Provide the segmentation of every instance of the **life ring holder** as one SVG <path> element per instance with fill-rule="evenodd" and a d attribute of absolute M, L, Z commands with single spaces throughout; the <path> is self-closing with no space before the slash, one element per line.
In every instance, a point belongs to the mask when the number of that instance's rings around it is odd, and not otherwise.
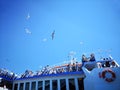
<path fill-rule="evenodd" d="M 104 81 L 110 82 L 114 81 L 116 77 L 115 73 L 110 69 L 107 69 L 103 71 L 102 72 L 101 76 L 102 75 L 101 77 L 104 79 L 106 80 Z M 106 77 L 106 73 L 110 73 L 111 75 L 111 77 L 110 78 Z"/>

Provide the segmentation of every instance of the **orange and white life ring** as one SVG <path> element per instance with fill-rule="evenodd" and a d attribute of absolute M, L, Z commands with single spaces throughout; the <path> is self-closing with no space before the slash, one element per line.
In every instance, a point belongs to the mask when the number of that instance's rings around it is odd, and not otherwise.
<path fill-rule="evenodd" d="M 116 77 L 115 73 L 110 69 L 107 69 L 103 71 L 102 72 L 101 76 L 104 80 L 105 78 L 105 81 L 110 82 L 114 81 Z M 109 73 L 111 74 L 111 77 L 107 77 L 106 74 Z"/>

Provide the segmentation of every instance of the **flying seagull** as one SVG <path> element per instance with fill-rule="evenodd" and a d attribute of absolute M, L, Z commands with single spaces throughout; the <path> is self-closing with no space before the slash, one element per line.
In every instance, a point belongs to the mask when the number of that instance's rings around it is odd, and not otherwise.
<path fill-rule="evenodd" d="M 29 12 L 26 18 L 28 20 L 30 17 L 30 15 Z"/>
<path fill-rule="evenodd" d="M 26 35 L 27 34 L 32 34 L 32 32 L 27 28 L 25 28 Z"/>
<path fill-rule="evenodd" d="M 51 37 L 52 35 L 52 41 L 54 38 L 55 30 L 53 31 Z"/>

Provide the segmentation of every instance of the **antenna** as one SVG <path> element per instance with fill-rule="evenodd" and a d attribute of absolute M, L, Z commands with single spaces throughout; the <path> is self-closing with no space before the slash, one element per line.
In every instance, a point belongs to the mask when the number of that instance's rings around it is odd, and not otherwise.
<path fill-rule="evenodd" d="M 76 56 L 76 52 L 72 51 L 70 51 L 68 55 L 68 58 L 69 56 L 71 60 L 74 56 L 75 54 Z"/>

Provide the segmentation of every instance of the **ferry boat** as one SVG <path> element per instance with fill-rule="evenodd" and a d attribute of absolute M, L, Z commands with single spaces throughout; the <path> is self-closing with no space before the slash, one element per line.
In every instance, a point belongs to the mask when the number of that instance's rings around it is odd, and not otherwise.
<path fill-rule="evenodd" d="M 0 90 L 120 90 L 120 67 L 117 62 L 113 59 L 109 57 L 110 58 L 103 58 L 102 60 L 94 61 L 79 62 L 74 61 L 74 60 L 71 62 L 57 66 L 52 67 L 48 65 L 39 71 L 38 71 L 35 73 L 30 70 L 26 70 L 25 73 L 19 76 L 18 76 L 12 72 L 6 69 L 0 69 Z"/>

